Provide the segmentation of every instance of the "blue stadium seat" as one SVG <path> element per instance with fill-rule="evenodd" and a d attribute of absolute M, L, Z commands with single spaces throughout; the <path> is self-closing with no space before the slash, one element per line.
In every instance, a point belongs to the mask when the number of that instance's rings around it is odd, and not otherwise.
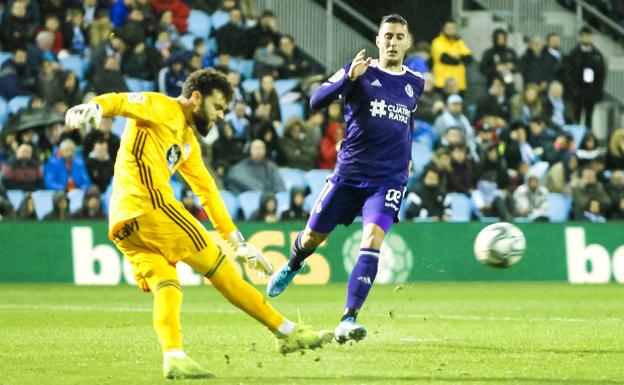
<path fill-rule="evenodd" d="M 0 132 L 1 132 L 8 118 L 9 112 L 8 102 L 4 99 L 5 98 L 0 97 Z"/>
<path fill-rule="evenodd" d="M 42 220 L 48 213 L 52 212 L 53 208 L 53 196 L 56 191 L 54 190 L 38 190 L 34 192 L 33 191 L 32 196 L 36 213 L 39 220 Z"/>
<path fill-rule="evenodd" d="M 111 195 L 112 197 L 113 187 L 113 181 L 114 177 L 113 177 L 106 190 L 102 193 L 101 198 L 103 212 L 108 215 L 110 203 Z"/>
<path fill-rule="evenodd" d="M 254 213 L 259 209 L 262 192 L 253 190 L 251 191 L 247 191 L 239 194 L 238 199 L 240 207 L 243 213 L 244 219 L 247 220 L 251 219 Z"/>
<path fill-rule="evenodd" d="M 8 198 L 12 205 L 16 211 L 19 207 L 23 199 L 25 194 L 23 190 L 7 190 L 7 194 Z"/>
<path fill-rule="evenodd" d="M 325 186 L 326 178 L 331 174 L 332 170 L 314 169 L 315 170 L 310 170 L 306 172 L 304 177 L 307 184 L 311 191 L 311 195 L 317 195 L 323 188 Z"/>
<path fill-rule="evenodd" d="M 62 69 L 71 71 L 76 74 L 77 78 L 81 81 L 84 77 L 85 68 L 83 60 L 79 55 L 69 55 L 58 59 Z"/>
<path fill-rule="evenodd" d="M 85 191 L 81 189 L 76 189 L 69 191 L 67 195 L 69 202 L 69 207 L 70 213 L 74 213 L 80 210 L 83 204 L 84 196 Z"/>
<path fill-rule="evenodd" d="M 294 117 L 304 119 L 304 108 L 302 104 L 298 102 L 293 102 L 285 104 L 280 103 L 280 107 L 282 119 L 282 123 L 286 123 L 289 119 Z"/>
<path fill-rule="evenodd" d="M 572 200 L 570 196 L 562 194 L 553 193 L 549 193 L 547 199 L 547 208 L 548 216 L 551 222 L 564 222 L 568 220 L 569 214 L 571 208 Z"/>
<path fill-rule="evenodd" d="M 586 134 L 588 130 L 585 126 L 578 124 L 574 124 L 576 125 L 564 125 L 562 128 L 564 132 L 571 133 L 574 139 L 574 141 L 576 148 L 579 148 L 583 138 Z"/>
<path fill-rule="evenodd" d="M 218 30 L 229 22 L 229 13 L 225 11 L 219 11 L 221 10 L 214 12 L 210 17 L 212 25 L 215 30 Z"/>
<path fill-rule="evenodd" d="M 0 66 L 6 61 L 10 59 L 12 56 L 12 52 L 10 52 L 2 51 L 4 52 L 0 52 Z"/>
<path fill-rule="evenodd" d="M 283 212 L 288 210 L 290 207 L 290 193 L 287 191 L 282 191 L 277 193 L 276 192 L 275 196 L 277 203 L 277 208 L 276 213 L 278 217 L 279 218 Z"/>
<path fill-rule="evenodd" d="M 259 79 L 246 79 L 242 81 L 241 86 L 247 93 L 252 93 L 258 91 L 260 87 L 260 83 Z"/>
<path fill-rule="evenodd" d="M 239 72 L 244 79 L 249 79 L 253 78 L 254 64 L 256 63 L 252 60 L 243 60 L 241 63 L 241 67 L 239 71 Z"/>
<path fill-rule="evenodd" d="M 194 40 L 199 36 L 192 35 L 194 34 L 187 34 L 189 33 L 182 35 L 179 40 L 179 41 L 182 45 L 187 51 L 193 51 L 193 44 Z"/>
<path fill-rule="evenodd" d="M 275 88 L 277 93 L 280 97 L 293 90 L 298 86 L 300 81 L 297 79 L 279 79 L 275 81 Z"/>
<path fill-rule="evenodd" d="M 289 191 L 293 188 L 300 188 L 305 189 L 307 186 L 304 176 L 305 176 L 305 172 L 299 169 L 289 168 L 280 168 L 279 171 L 287 190 Z"/>
<path fill-rule="evenodd" d="M 304 199 L 303 209 L 308 212 L 312 212 L 313 206 L 317 199 L 320 192 L 320 190 L 315 192 L 314 192 L 307 195 Z"/>
<path fill-rule="evenodd" d="M 9 113 L 14 115 L 18 113 L 19 111 L 23 109 L 27 109 L 32 98 L 31 96 L 15 96 L 15 97 L 11 99 L 8 103 Z"/>
<path fill-rule="evenodd" d="M 206 13 L 202 11 L 196 10 L 191 10 L 188 20 L 188 33 L 189 33 L 195 36 L 206 38 L 210 35 L 212 24 L 210 16 Z"/>
<path fill-rule="evenodd" d="M 183 184 L 176 180 L 174 176 L 172 176 L 169 182 L 169 183 L 173 190 L 174 195 L 176 199 L 181 201 L 182 200 L 184 187 Z"/>
<path fill-rule="evenodd" d="M 131 77 L 125 77 L 125 82 L 130 92 L 143 92 L 144 82 L 142 79 Z"/>
<path fill-rule="evenodd" d="M 412 142 L 411 152 L 413 172 L 416 179 L 420 178 L 425 167 L 431 159 L 432 155 L 432 151 L 428 145 L 424 143 L 418 142 Z"/>
<path fill-rule="evenodd" d="M 450 200 L 451 214 L 450 221 L 457 222 L 466 222 L 470 221 L 472 210 L 472 203 L 469 197 L 464 194 L 460 193 L 449 193 L 448 196 Z"/>
<path fill-rule="evenodd" d="M 218 49 L 216 38 L 212 37 L 213 38 L 208 38 L 207 43 L 207 55 L 209 55 L 216 56 Z"/>
<path fill-rule="evenodd" d="M 112 132 L 121 137 L 123 133 L 125 126 L 126 122 L 126 118 L 119 116 L 118 116 L 113 119 L 112 128 Z"/>
<path fill-rule="evenodd" d="M 238 200 L 235 194 L 229 191 L 225 190 L 220 190 L 219 192 L 225 204 L 230 217 L 235 218 L 237 217 L 239 207 Z"/>

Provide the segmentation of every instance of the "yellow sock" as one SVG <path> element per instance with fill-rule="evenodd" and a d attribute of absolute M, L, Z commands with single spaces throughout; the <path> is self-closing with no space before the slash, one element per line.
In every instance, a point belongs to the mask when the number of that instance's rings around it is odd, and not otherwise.
<path fill-rule="evenodd" d="M 164 352 L 175 349 L 180 350 L 182 349 L 181 333 L 180 314 L 183 297 L 179 281 L 169 279 L 162 280 L 151 286 L 154 296 L 153 325 L 159 338 L 163 351 Z"/>
<path fill-rule="evenodd" d="M 212 283 L 229 302 L 241 309 L 267 327 L 272 331 L 276 331 L 284 322 L 286 318 L 276 311 L 255 288 L 241 278 L 226 257 L 225 259 L 210 278 Z"/>

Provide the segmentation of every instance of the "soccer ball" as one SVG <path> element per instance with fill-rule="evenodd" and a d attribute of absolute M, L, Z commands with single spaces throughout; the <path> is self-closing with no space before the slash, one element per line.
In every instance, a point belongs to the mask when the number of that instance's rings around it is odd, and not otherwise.
<path fill-rule="evenodd" d="M 489 225 L 481 230 L 477 236 L 474 243 L 474 253 L 477 260 L 482 263 L 492 267 L 501 268 L 507 268 L 517 263 L 522 257 L 525 251 L 526 245 L 525 236 L 519 228 L 512 224 L 504 222 Z"/>

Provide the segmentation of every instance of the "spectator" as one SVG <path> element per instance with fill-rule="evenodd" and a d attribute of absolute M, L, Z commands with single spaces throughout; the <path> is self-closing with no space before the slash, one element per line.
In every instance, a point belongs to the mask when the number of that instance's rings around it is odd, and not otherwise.
<path fill-rule="evenodd" d="M 495 78 L 499 78 L 502 82 L 506 94 L 509 95 L 514 92 L 514 74 L 518 69 L 518 59 L 515 50 L 507 46 L 508 40 L 507 32 L 501 28 L 494 30 L 492 36 L 493 46 L 485 51 L 483 54 L 479 69 L 486 77 L 489 84 L 492 84 Z"/>
<path fill-rule="evenodd" d="M 444 190 L 440 184 L 440 176 L 438 170 L 434 167 L 427 167 L 424 172 L 422 179 L 422 185 L 418 187 L 413 191 L 409 192 L 406 198 L 407 204 L 406 219 L 418 218 L 432 218 L 433 220 L 448 221 L 450 216 L 450 202 L 446 197 Z"/>
<path fill-rule="evenodd" d="M 227 114 L 223 119 L 230 124 L 234 131 L 234 138 L 246 142 L 250 134 L 250 122 L 247 118 L 246 113 L 247 107 L 245 103 L 241 101 L 237 101 L 235 105 L 233 110 Z"/>
<path fill-rule="evenodd" d="M 53 196 L 53 210 L 49 213 L 43 218 L 45 221 L 52 220 L 56 220 L 61 221 L 70 220 L 71 216 L 69 209 L 69 201 L 67 196 L 65 192 L 61 191 L 56 191 Z"/>
<path fill-rule="evenodd" d="M 322 126 L 324 121 L 324 115 L 322 111 L 316 110 L 312 110 L 308 112 L 308 117 L 305 123 L 305 128 L 311 142 L 315 144 L 318 147 L 320 144 L 321 139 L 323 135 L 323 130 Z"/>
<path fill-rule="evenodd" d="M 13 2 L 20 2 L 24 4 L 26 10 L 25 15 L 29 28 L 29 31 L 33 31 L 41 25 L 41 16 L 39 0 L 11 0 L 2 3 L 6 3 L 5 8 L 5 17 L 8 14 L 7 9 L 11 9 Z"/>
<path fill-rule="evenodd" d="M 496 145 L 496 136 L 495 129 L 488 123 L 483 123 L 474 142 L 476 156 L 472 156 L 476 159 L 474 160 L 480 161 L 486 159 L 486 155 L 487 149 L 491 147 Z"/>
<path fill-rule="evenodd" d="M 267 40 L 271 41 L 278 46 L 280 34 L 277 30 L 275 17 L 273 12 L 269 10 L 264 10 L 257 24 L 253 27 L 247 30 L 246 33 L 245 39 L 247 47 L 247 58 L 252 59 L 257 49 L 260 46 L 262 41 Z"/>
<path fill-rule="evenodd" d="M 318 164 L 318 168 L 323 169 L 333 169 L 337 161 L 337 157 L 345 132 L 344 124 L 335 122 L 328 125 L 325 134 L 321 140 Z"/>
<path fill-rule="evenodd" d="M 600 157 L 604 157 L 606 154 L 604 147 L 598 146 L 598 140 L 595 135 L 591 132 L 587 132 L 581 141 L 579 148 L 577 151 L 577 155 L 582 166 L 591 161 Z"/>
<path fill-rule="evenodd" d="M 41 14 L 46 15 L 52 14 L 56 16 L 58 20 L 64 20 L 66 10 L 68 1 L 60 0 L 41 0 L 40 5 Z"/>
<path fill-rule="evenodd" d="M 290 118 L 284 126 L 284 135 L 279 142 L 282 161 L 282 166 L 287 167 L 308 170 L 315 168 L 318 155 L 319 142 L 314 143 L 311 138 L 306 129 L 305 123 L 299 118 Z"/>
<path fill-rule="evenodd" d="M 447 78 L 444 83 L 442 90 L 436 89 L 436 93 L 437 92 L 442 95 L 442 96 L 444 100 L 448 99 L 448 97 L 452 95 L 459 94 L 461 92 L 459 88 L 457 79 L 453 78 Z"/>
<path fill-rule="evenodd" d="M 27 18 L 26 17 L 26 6 L 25 2 L 19 1 L 13 1 L 7 15 L 4 15 L 0 26 L 0 34 L 2 46 L 4 51 L 13 51 L 18 48 L 25 48 L 30 40 L 30 30 Z"/>
<path fill-rule="evenodd" d="M 46 189 L 65 191 L 70 191 L 75 188 L 86 189 L 90 183 L 89 177 L 83 160 L 74 154 L 75 150 L 75 143 L 69 139 L 66 139 L 61 142 L 58 155 L 49 157 L 44 169 L 44 183 Z"/>
<path fill-rule="evenodd" d="M 606 222 L 603 212 L 604 211 L 603 206 L 601 202 L 598 198 L 593 197 L 589 199 L 583 213 L 582 220 L 599 223 L 603 223 Z"/>
<path fill-rule="evenodd" d="M 539 87 L 534 84 L 527 84 L 524 91 L 516 93 L 510 100 L 511 108 L 511 120 L 521 120 L 528 125 L 532 118 L 543 116 L 543 107 L 539 95 Z"/>
<path fill-rule="evenodd" d="M 17 48 L 12 54 L 12 58 L 3 63 L 0 69 L 0 96 L 8 100 L 9 100 L 16 96 L 28 94 L 28 89 L 34 88 L 36 80 L 31 74 L 28 66 L 27 65 L 27 54 L 25 49 L 21 48 Z"/>
<path fill-rule="evenodd" d="M 237 194 L 249 190 L 256 190 L 265 192 L 274 193 L 281 191 L 285 191 L 284 183 L 279 173 L 278 167 L 272 161 L 265 159 L 266 151 L 266 145 L 260 140 L 257 139 L 251 142 L 250 151 L 250 157 L 242 160 L 231 168 L 228 173 L 226 183 L 229 190 Z"/>
<path fill-rule="evenodd" d="M 254 63 L 254 78 L 261 78 L 266 75 L 269 75 L 273 77 L 278 77 L 280 72 L 285 64 L 284 58 L 277 53 L 275 43 L 267 37 L 260 42 L 260 46 L 256 50 L 253 57 Z"/>
<path fill-rule="evenodd" d="M 607 157 L 607 169 L 624 169 L 624 128 L 614 130 L 609 141 Z"/>
<path fill-rule="evenodd" d="M 26 193 L 23 199 L 18 208 L 16 218 L 20 220 L 37 220 L 38 218 L 35 210 L 35 206 L 34 201 L 30 192 Z"/>
<path fill-rule="evenodd" d="M 576 123 L 573 110 L 569 102 L 564 99 L 564 91 L 562 83 L 556 80 L 549 85 L 547 94 L 542 103 L 543 109 L 544 119 L 547 125 L 560 131 L 561 131 L 564 125 Z"/>
<path fill-rule="evenodd" d="M 452 160 L 450 150 L 447 148 L 438 148 L 433 154 L 430 162 L 425 166 L 425 170 L 430 168 L 434 168 L 438 171 L 439 175 L 440 185 L 441 191 L 445 194 L 447 193 L 449 186 L 450 177 L 452 172 Z"/>
<path fill-rule="evenodd" d="M 46 62 L 53 63 L 58 63 L 57 58 L 52 49 L 54 40 L 54 35 L 48 31 L 41 31 L 36 36 L 35 45 L 29 45 L 27 49 L 27 65 L 34 70 L 35 75 L 39 75 L 40 71 Z"/>
<path fill-rule="evenodd" d="M 184 189 L 182 196 L 182 203 L 187 211 L 191 213 L 196 219 L 203 222 L 209 219 L 208 215 L 202 207 L 196 204 L 195 197 L 193 191 L 189 189 Z"/>
<path fill-rule="evenodd" d="M 94 75 L 88 87 L 89 90 L 97 94 L 101 94 L 113 92 L 127 92 L 129 91 L 122 74 L 120 71 L 120 65 L 118 60 L 114 56 L 110 56 L 105 59 L 104 67 Z"/>
<path fill-rule="evenodd" d="M 574 218 L 581 219 L 584 217 L 584 212 L 588 207 L 589 200 L 593 198 L 598 200 L 601 208 L 608 208 L 611 202 L 609 196 L 605 190 L 604 186 L 597 179 L 596 171 L 589 167 L 585 167 L 581 173 L 581 179 L 572 187 Z"/>
<path fill-rule="evenodd" d="M 530 46 L 520 60 L 520 66 L 525 84 L 537 84 L 539 91 L 545 90 L 548 84 L 555 79 L 557 61 L 545 50 L 544 41 L 539 37 L 533 37 L 531 40 Z"/>
<path fill-rule="evenodd" d="M 447 129 L 443 137 L 439 138 L 439 140 L 436 144 L 435 148 L 440 148 L 440 147 L 449 149 L 457 145 L 466 145 L 462 132 L 460 127 L 451 126 L 447 128 Z"/>
<path fill-rule="evenodd" d="M 91 185 L 85 193 L 82 208 L 71 216 L 73 219 L 84 220 L 95 220 L 106 219 L 107 217 L 103 210 L 101 200 L 101 196 L 100 191 L 96 185 Z"/>
<path fill-rule="evenodd" d="M 84 0 L 82 5 L 83 17 L 83 25 L 88 29 L 96 19 L 96 12 L 98 8 L 98 0 Z"/>
<path fill-rule="evenodd" d="M 451 170 L 448 182 L 448 191 L 462 193 L 470 196 L 476 185 L 475 172 L 475 168 L 473 160 L 468 157 L 467 152 L 467 148 L 463 145 L 456 145 L 451 148 Z"/>
<path fill-rule="evenodd" d="M 459 90 L 462 94 L 466 89 L 466 65 L 472 61 L 472 57 L 471 52 L 462 39 L 457 35 L 455 22 L 451 21 L 447 21 L 444 25 L 442 31 L 439 36 L 434 39 L 431 46 L 433 65 L 433 71 L 436 88 L 442 89 L 445 83 L 448 78 L 453 78 L 457 80 Z"/>
<path fill-rule="evenodd" d="M 585 113 L 584 125 L 591 128 L 594 105 L 603 99 L 603 93 L 605 74 L 605 62 L 602 54 L 593 43 L 592 31 L 589 28 L 585 27 L 580 30 L 580 43 L 571 51 L 566 60 L 568 67 L 568 82 L 572 99 L 575 101 L 575 121 L 581 122 L 582 113 Z"/>
<path fill-rule="evenodd" d="M 99 139 L 95 141 L 92 151 L 88 154 L 88 158 L 86 164 L 88 174 L 93 184 L 99 188 L 99 191 L 105 191 L 110 183 L 114 173 L 114 164 L 110 157 L 108 150 L 108 143 L 102 136 Z"/>
<path fill-rule="evenodd" d="M 547 51 L 555 60 L 555 79 L 560 82 L 565 82 L 566 78 L 564 66 L 564 56 L 561 50 L 561 38 L 559 34 L 555 32 L 547 33 L 546 40 L 546 47 Z"/>
<path fill-rule="evenodd" d="M 451 127 L 458 127 L 461 131 L 463 144 L 465 144 L 473 141 L 475 136 L 475 131 L 466 116 L 462 113 L 463 101 L 462 97 L 458 95 L 452 95 L 447 98 L 446 104 L 446 108 L 442 114 L 435 120 L 436 135 L 440 137 Z"/>
<path fill-rule="evenodd" d="M 241 12 L 239 8 L 231 8 L 229 11 L 229 22 L 219 29 L 214 32 L 217 41 L 218 53 L 224 53 L 230 55 L 231 57 L 242 58 L 247 55 L 247 50 L 245 36 L 246 35 Z"/>
<path fill-rule="evenodd" d="M 122 72 L 126 75 L 146 80 L 155 80 L 160 70 L 164 65 L 162 58 L 158 51 L 151 45 L 141 42 L 133 46 L 132 50 L 128 50 L 124 55 Z"/>
<path fill-rule="evenodd" d="M 62 102 L 67 106 L 74 106 L 82 103 L 83 97 L 83 93 L 80 91 L 78 79 L 74 73 L 70 71 L 59 71 L 52 80 L 47 88 L 44 97 L 46 104 L 53 105 L 58 102 Z"/>
<path fill-rule="evenodd" d="M 433 125 L 436 119 L 444 110 L 445 105 L 439 93 L 434 91 L 434 80 L 433 76 L 429 71 L 423 74 L 425 82 L 423 92 L 418 102 L 418 107 L 413 115 L 415 119 L 424 121 Z"/>
<path fill-rule="evenodd" d="M 535 163 L 537 156 L 533 150 L 527 139 L 528 135 L 529 127 L 522 122 L 516 122 L 511 126 L 511 130 L 509 134 L 509 138 L 506 144 L 504 155 L 507 163 L 510 169 L 516 170 L 521 163 L 528 165 Z"/>
<path fill-rule="evenodd" d="M 253 215 L 252 219 L 255 221 L 262 221 L 268 223 L 275 223 L 278 221 L 277 210 L 277 201 L 274 195 L 269 193 L 265 193 L 262 197 L 258 211 Z"/>
<path fill-rule="evenodd" d="M 288 210 L 281 213 L 280 217 L 280 221 L 305 221 L 308 219 L 309 213 L 304 210 L 303 207 L 305 197 L 305 193 L 303 189 L 297 188 L 292 188 L 290 194 L 290 202 Z"/>
<path fill-rule="evenodd" d="M 157 28 L 159 30 L 165 30 L 168 34 L 171 41 L 174 45 L 177 44 L 181 36 L 175 25 L 173 23 L 173 13 L 169 10 L 165 10 L 160 17 L 160 22 Z"/>
<path fill-rule="evenodd" d="M 281 121 L 281 112 L 279 102 L 279 98 L 275 86 L 274 78 L 270 75 L 266 75 L 261 78 L 260 89 L 253 94 L 252 107 L 253 108 L 257 107 L 261 103 L 265 102 L 270 104 L 270 118 L 274 125 L 275 126 L 279 126 Z"/>
<path fill-rule="evenodd" d="M 107 142 L 108 155 L 114 165 L 118 151 L 120 146 L 120 138 L 112 132 L 112 128 L 113 118 L 109 117 L 102 117 L 100 127 L 91 130 L 84 139 L 84 153 L 89 154 L 93 151 L 95 143 L 101 139 Z M 104 192 L 104 189 L 100 190 Z"/>
<path fill-rule="evenodd" d="M 279 72 L 279 78 L 283 79 L 294 78 L 302 78 L 312 74 L 312 64 L 299 49 L 295 44 L 294 38 L 290 35 L 281 35 L 279 42 L 279 47 L 278 54 L 283 58 L 283 65 L 278 72 Z"/>
<path fill-rule="evenodd" d="M 246 104 L 249 100 L 249 96 L 241 85 L 241 74 L 234 70 L 227 70 L 227 76 L 228 80 L 234 92 L 234 95 L 228 109 L 232 110 L 237 102 L 242 102 Z M 252 111 L 248 106 L 246 107 L 250 109 L 245 113 L 249 116 Z"/>
<path fill-rule="evenodd" d="M 557 193 L 569 195 L 572 193 L 572 185 L 575 184 L 578 179 L 577 173 L 578 165 L 578 159 L 575 153 L 569 152 L 563 155 L 563 159 L 550 167 L 546 176 L 545 186 L 550 193 Z"/>
<path fill-rule="evenodd" d="M 410 36 L 413 46 L 413 52 L 408 52 L 407 56 L 403 63 L 406 67 L 413 71 L 423 74 L 430 72 L 429 63 L 431 59 L 431 46 L 426 41 L 421 41 L 414 43 L 414 39 L 412 34 L 410 32 Z"/>
<path fill-rule="evenodd" d="M 267 159 L 274 161 L 278 160 L 279 145 L 278 141 L 279 139 L 276 131 L 274 122 L 271 121 L 271 105 L 268 103 L 260 103 L 255 112 L 254 122 L 251 129 L 251 139 L 260 139 L 265 143 L 267 155 Z"/>
<path fill-rule="evenodd" d="M 3 164 L 1 169 L 2 181 L 7 189 L 15 189 L 31 191 L 39 189 L 43 186 L 43 175 L 41 166 L 37 159 L 33 159 L 33 148 L 31 144 L 25 143 L 21 143 L 17 149 L 15 158 L 10 159 L 9 161 Z"/>
<path fill-rule="evenodd" d="M 125 23 L 129 15 L 134 2 L 134 0 L 113 0 L 110 9 L 110 19 L 112 23 L 115 28 L 121 28 Z"/>
<path fill-rule="evenodd" d="M 184 67 L 184 58 L 180 55 L 172 55 L 168 61 L 168 65 L 162 69 L 160 71 L 158 75 L 158 91 L 172 97 L 177 97 L 181 94 L 183 85 L 185 80 L 189 74 L 188 70 Z"/>
<path fill-rule="evenodd" d="M 124 37 L 125 41 L 130 47 L 134 47 L 139 44 L 145 42 L 147 36 L 146 32 L 146 28 L 143 11 L 139 8 L 133 8 L 130 12 L 128 18 L 125 23 L 121 29 L 122 34 Z M 166 26 L 162 26 L 163 29 L 167 29 Z"/>
<path fill-rule="evenodd" d="M 63 37 L 63 45 L 71 54 L 82 55 L 84 54 L 89 42 L 89 35 L 88 31 L 84 25 L 84 11 L 79 8 L 74 8 L 69 11 L 69 22 L 64 25 L 62 33 Z"/>
<path fill-rule="evenodd" d="M 213 162 L 222 161 L 227 171 L 232 166 L 242 160 L 244 157 L 245 140 L 235 139 L 232 126 L 226 122 L 222 127 L 219 134 L 219 138 L 215 142 L 213 146 Z"/>
<path fill-rule="evenodd" d="M 558 155 L 555 150 L 554 145 L 556 137 L 554 132 L 549 128 L 546 127 L 542 118 L 540 116 L 532 119 L 530 123 L 529 142 L 533 150 L 534 154 L 540 157 L 540 160 L 552 163 L 558 161 Z"/>
<path fill-rule="evenodd" d="M 0 221 L 5 220 L 13 219 L 15 213 L 12 205 L 8 197 L 6 192 L 6 188 L 0 183 Z"/>
<path fill-rule="evenodd" d="M 95 47 L 92 53 L 89 69 L 87 73 L 87 78 L 92 78 L 100 73 L 104 68 L 107 62 L 107 57 L 113 57 L 120 67 L 123 63 L 123 57 L 127 47 L 124 38 L 122 30 L 116 30 L 114 33 L 110 34 L 106 40 L 101 42 L 97 47 Z"/>
<path fill-rule="evenodd" d="M 488 94 L 480 99 L 477 104 L 477 118 L 483 118 L 487 116 L 491 116 L 506 120 L 506 122 L 510 120 L 510 107 L 503 79 L 499 77 L 494 77 L 491 82 L 491 85 L 488 91 Z"/>
<path fill-rule="evenodd" d="M 190 14 L 190 8 L 181 0 L 152 0 L 152 6 L 156 14 L 162 14 L 166 10 L 170 10 L 172 13 L 172 22 L 175 26 L 177 30 L 180 34 L 186 34 L 188 31 L 188 18 Z"/>
<path fill-rule="evenodd" d="M 624 171 L 620 170 L 615 170 L 609 183 L 606 187 L 608 194 L 612 204 L 609 213 L 609 219 L 624 220 Z"/>
<path fill-rule="evenodd" d="M 102 43 L 108 40 L 113 30 L 113 25 L 109 17 L 109 15 L 106 9 L 98 9 L 95 14 L 95 19 L 91 24 L 89 30 L 89 37 L 90 35 L 89 45 L 93 48 L 99 47 Z M 93 56 L 94 52 L 92 55 L 92 62 L 93 60 Z"/>
<path fill-rule="evenodd" d="M 486 147 L 484 156 L 479 162 L 477 170 L 477 177 L 478 181 L 476 190 L 472 194 L 472 200 L 476 208 L 482 215 L 489 216 L 496 216 L 501 218 L 501 220 L 509 222 L 513 221 L 513 201 L 509 193 L 510 187 L 510 182 L 505 161 L 499 155 L 497 146 L 492 144 L 488 147 Z"/>
<path fill-rule="evenodd" d="M 520 186 L 514 191 L 513 196 L 516 214 L 519 217 L 527 218 L 532 221 L 537 222 L 541 222 L 548 221 L 548 191 L 544 186 L 540 186 L 538 178 L 536 175 L 530 174 L 526 183 Z"/>
<path fill-rule="evenodd" d="M 59 18 L 54 14 L 46 14 L 43 27 L 41 30 L 50 32 L 53 36 L 52 50 L 56 56 L 63 48 L 63 35 L 60 29 L 60 25 Z"/>

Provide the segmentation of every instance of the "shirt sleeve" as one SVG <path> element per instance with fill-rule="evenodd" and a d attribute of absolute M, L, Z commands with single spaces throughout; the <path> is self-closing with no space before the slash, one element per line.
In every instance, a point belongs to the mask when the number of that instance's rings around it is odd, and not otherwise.
<path fill-rule="evenodd" d="M 152 122 L 158 121 L 160 116 L 159 112 L 160 101 L 158 100 L 162 95 L 155 93 L 107 93 L 95 97 L 90 101 L 100 104 L 102 107 L 104 116 L 123 116 L 137 121 Z"/>
<path fill-rule="evenodd" d="M 182 175 L 191 188 L 199 198 L 200 203 L 207 213 L 210 220 L 214 227 L 223 239 L 228 239 L 229 234 L 233 231 L 237 229 L 228 213 L 228 212 L 214 180 L 203 163 L 201 157 L 199 144 L 195 141 L 192 146 L 189 156 L 180 166 L 178 170 Z"/>
<path fill-rule="evenodd" d="M 349 77 L 348 73 L 352 62 L 348 62 L 344 67 L 340 69 L 320 86 L 314 93 L 311 98 L 310 103 L 311 108 L 317 110 L 327 107 L 332 102 L 341 96 L 345 96 L 352 87 L 353 83 Z"/>

